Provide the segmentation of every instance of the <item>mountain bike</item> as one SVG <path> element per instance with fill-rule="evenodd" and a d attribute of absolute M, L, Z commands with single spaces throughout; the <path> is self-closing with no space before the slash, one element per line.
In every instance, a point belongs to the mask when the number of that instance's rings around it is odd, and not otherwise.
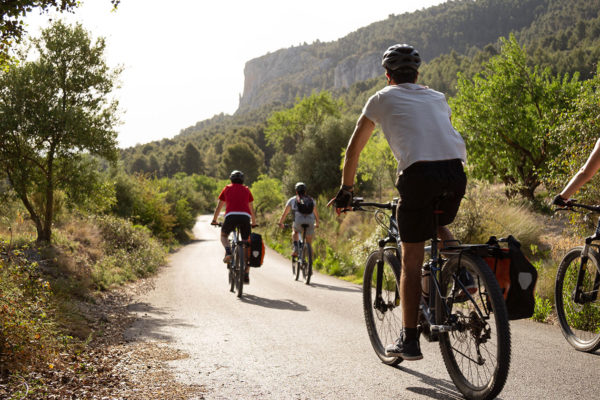
<path fill-rule="evenodd" d="M 229 239 L 232 258 L 227 264 L 228 274 L 228 282 L 230 286 L 230 292 L 233 292 L 237 290 L 237 297 L 242 297 L 246 265 L 245 255 L 248 242 L 240 239 L 240 234 L 239 229 L 237 226 L 231 233 Z M 223 223 L 219 222 L 213 225 L 221 227 Z"/>
<path fill-rule="evenodd" d="M 422 267 L 422 276 L 430 291 L 423 293 L 420 301 L 418 330 L 428 341 L 438 342 L 449 375 L 460 392 L 468 399 L 491 399 L 498 395 L 503 388 L 508 376 L 511 348 L 509 320 L 503 296 L 493 273 L 481 257 L 488 254 L 488 245 L 482 244 L 448 246 L 438 252 L 440 241 L 435 233 L 428 248 L 429 258 Z M 384 230 L 385 236 L 378 240 L 378 248 L 368 256 L 363 277 L 363 304 L 365 320 L 369 337 L 375 352 L 381 361 L 388 365 L 396 365 L 404 360 L 400 357 L 386 355 L 384 347 L 399 338 L 402 327 L 402 315 L 399 283 L 402 272 L 400 239 L 396 216 L 397 199 L 387 203 L 366 202 L 361 198 L 354 198 L 352 206 L 353 211 L 366 211 L 375 209 L 375 220 Z M 436 233 L 439 215 L 434 212 Z"/>
<path fill-rule="evenodd" d="M 302 233 L 299 238 L 298 245 L 298 252 L 297 256 L 292 256 L 292 273 L 296 280 L 298 280 L 300 276 L 301 271 L 306 284 L 308 285 L 312 276 L 312 262 L 313 256 L 311 244 L 306 241 L 306 229 L 310 226 L 307 224 L 302 224 Z M 291 224 L 283 224 L 284 228 L 294 227 Z"/>
<path fill-rule="evenodd" d="M 312 274 L 312 259 L 313 257 L 311 244 L 306 240 L 306 229 L 310 226 L 307 224 L 301 224 L 302 229 L 302 233 L 298 243 L 298 256 L 292 260 L 293 266 L 293 272 L 295 272 L 295 280 L 299 279 L 300 271 L 306 284 L 309 285 Z"/>
<path fill-rule="evenodd" d="M 579 351 L 592 352 L 600 348 L 600 302 L 598 295 L 600 288 L 600 245 L 592 242 L 600 241 L 600 217 L 595 230 L 591 236 L 585 238 L 584 245 L 569 249 L 558 267 L 555 284 L 555 302 L 557 314 L 562 333 L 570 345 Z M 579 209 L 587 210 L 593 213 L 600 213 L 600 206 L 580 204 L 575 202 L 569 202 L 567 206 L 556 210 L 561 211 L 565 210 L 575 212 Z"/>

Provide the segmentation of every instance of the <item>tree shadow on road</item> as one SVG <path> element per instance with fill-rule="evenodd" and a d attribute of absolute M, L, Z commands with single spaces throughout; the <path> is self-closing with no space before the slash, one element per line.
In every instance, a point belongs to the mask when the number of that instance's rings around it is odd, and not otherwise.
<path fill-rule="evenodd" d="M 420 379 L 424 383 L 431 387 L 407 387 L 405 390 L 434 399 L 464 399 L 463 395 L 457 391 L 456 387 L 449 381 L 435 378 L 401 366 L 396 366 L 395 368 L 412 375 Z"/>
<path fill-rule="evenodd" d="M 289 299 L 282 300 L 270 299 L 265 298 L 250 294 L 244 294 L 241 300 L 246 303 L 268 308 L 278 309 L 282 310 L 301 311 L 309 311 L 307 307 L 301 304 Z"/>
<path fill-rule="evenodd" d="M 169 312 L 166 310 L 154 307 L 147 303 L 136 303 L 130 304 L 127 308 L 132 314 L 137 313 L 137 319 L 131 325 L 124 334 L 125 340 L 129 341 L 146 340 L 151 340 L 170 341 L 173 337 L 163 331 L 162 327 L 191 327 L 195 326 L 181 321 L 183 320 L 168 318 Z"/>
<path fill-rule="evenodd" d="M 327 285 L 316 283 L 310 283 L 311 284 L 308 286 L 312 286 L 321 289 L 334 291 L 355 292 L 360 292 L 363 290 L 359 287 L 355 287 L 337 286 Z"/>

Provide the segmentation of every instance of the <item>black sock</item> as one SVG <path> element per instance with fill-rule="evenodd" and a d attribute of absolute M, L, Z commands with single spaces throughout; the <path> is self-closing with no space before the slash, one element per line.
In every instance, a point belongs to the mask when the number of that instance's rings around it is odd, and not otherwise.
<path fill-rule="evenodd" d="M 230 247 L 225 247 L 225 251 L 226 255 L 231 255 L 231 251 Z"/>
<path fill-rule="evenodd" d="M 413 340 L 417 339 L 417 328 L 405 328 L 403 329 L 404 333 L 404 339 L 405 341 L 409 340 Z"/>
<path fill-rule="evenodd" d="M 298 249 L 298 241 L 293 241 L 294 251 L 297 251 Z"/>

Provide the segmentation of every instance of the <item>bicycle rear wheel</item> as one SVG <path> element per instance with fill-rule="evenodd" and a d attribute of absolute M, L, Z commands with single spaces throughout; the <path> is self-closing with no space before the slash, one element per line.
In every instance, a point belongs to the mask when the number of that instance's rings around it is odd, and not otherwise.
<path fill-rule="evenodd" d="M 302 253 L 303 251 L 302 242 L 299 242 L 299 253 L 296 258 L 295 277 L 296 282 L 299 279 L 300 273 L 302 266 Z"/>
<path fill-rule="evenodd" d="M 305 242 L 303 247 L 302 256 L 302 268 L 303 278 L 308 286 L 312 275 L 312 249 L 310 243 Z"/>
<path fill-rule="evenodd" d="M 232 254 L 232 258 L 228 264 L 227 263 L 228 273 L 228 281 L 230 285 L 230 292 L 234 292 L 236 284 L 236 276 L 235 272 L 236 258 L 237 256 L 235 250 Z M 230 240 L 230 249 L 235 249 Z"/>
<path fill-rule="evenodd" d="M 598 298 L 600 283 L 600 258 L 597 252 L 592 249 L 589 250 L 589 255 L 587 259 L 582 259 L 582 247 L 570 249 L 559 265 L 555 285 L 555 299 L 558 318 L 562 332 L 569 343 L 577 350 L 587 352 L 592 352 L 600 348 L 600 302 Z M 576 292 L 577 283 L 580 267 L 582 272 L 581 278 L 581 293 Z"/>
<path fill-rule="evenodd" d="M 400 304 L 399 285 L 401 271 L 400 262 L 393 250 L 383 252 L 379 250 L 370 254 L 366 263 L 363 279 L 363 308 L 367 330 L 373 349 L 382 362 L 388 365 L 396 365 L 403 361 L 402 357 L 385 356 L 385 346 L 394 342 L 400 335 L 402 327 L 402 316 Z"/>
<path fill-rule="evenodd" d="M 242 297 L 244 280 L 245 268 L 244 248 L 240 243 L 236 249 L 237 256 L 236 259 L 236 263 L 235 267 L 237 276 L 236 277 L 237 293 L 237 297 Z"/>
<path fill-rule="evenodd" d="M 443 267 L 440 285 L 442 297 L 436 295 L 436 321 L 437 325 L 452 326 L 452 331 L 439 333 L 440 347 L 445 364 L 451 378 L 461 393 L 468 399 L 491 399 L 496 397 L 504 387 L 509 372 L 511 347 L 509 322 L 505 302 L 498 284 L 491 270 L 480 257 L 463 254 L 450 258 Z M 467 290 L 459 285 L 459 279 L 468 275 L 460 271 L 464 268 L 470 275 L 469 285 L 462 281 L 463 286 L 470 286 L 472 290 Z M 445 304 L 451 312 L 448 316 Z"/>

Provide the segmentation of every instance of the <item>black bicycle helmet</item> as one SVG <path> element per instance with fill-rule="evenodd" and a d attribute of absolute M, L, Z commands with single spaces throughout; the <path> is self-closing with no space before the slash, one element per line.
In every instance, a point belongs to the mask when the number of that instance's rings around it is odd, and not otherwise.
<path fill-rule="evenodd" d="M 295 191 L 300 194 L 304 194 L 306 191 L 306 185 L 302 182 L 297 182 L 295 186 Z"/>
<path fill-rule="evenodd" d="M 238 170 L 233 170 L 230 175 L 230 179 L 232 183 L 243 183 L 244 181 L 244 173 Z"/>
<path fill-rule="evenodd" d="M 392 46 L 391 46 L 384 52 L 382 60 L 382 66 L 388 70 L 392 71 L 409 68 L 417 71 L 421 63 L 421 58 L 417 50 L 412 46 L 405 44 L 397 44 Z"/>

